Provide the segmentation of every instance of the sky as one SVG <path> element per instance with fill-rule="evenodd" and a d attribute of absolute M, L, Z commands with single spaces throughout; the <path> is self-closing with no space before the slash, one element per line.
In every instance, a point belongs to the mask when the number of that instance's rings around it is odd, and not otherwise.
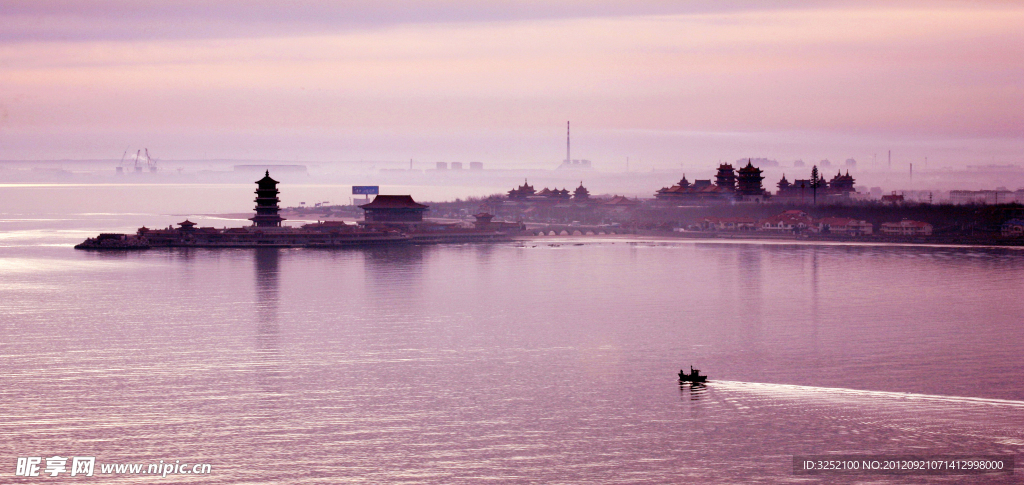
<path fill-rule="evenodd" d="M 635 168 L 663 169 L 747 157 L 814 160 L 875 159 L 893 150 L 901 163 L 929 156 L 933 166 L 1024 162 L 1024 6 L 1011 1 L 824 1 L 812 2 L 566 1 L 233 1 L 0 1 L 0 160 L 119 158 L 124 150 L 148 147 L 155 156 L 170 159 L 218 158 L 332 161 L 393 160 L 485 162 L 487 167 L 556 166 L 565 156 L 565 121 L 573 121 L 573 158 L 590 158 L 598 169 L 613 170 L 630 158 Z"/>

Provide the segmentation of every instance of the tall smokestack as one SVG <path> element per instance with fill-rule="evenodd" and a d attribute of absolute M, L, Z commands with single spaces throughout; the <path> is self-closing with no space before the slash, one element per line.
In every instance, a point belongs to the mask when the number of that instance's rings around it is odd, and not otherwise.
<path fill-rule="evenodd" d="M 567 147 L 566 164 L 571 164 L 570 147 L 570 123 L 571 122 L 567 121 Z"/>

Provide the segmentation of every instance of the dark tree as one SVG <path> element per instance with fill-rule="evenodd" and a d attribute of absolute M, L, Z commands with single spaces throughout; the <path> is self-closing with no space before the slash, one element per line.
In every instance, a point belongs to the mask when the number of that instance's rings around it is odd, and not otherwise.
<path fill-rule="evenodd" d="M 811 176 L 810 185 L 812 189 L 813 199 L 813 203 L 816 204 L 816 194 L 817 190 L 822 184 L 822 180 L 820 177 L 816 164 L 812 169 Z"/>

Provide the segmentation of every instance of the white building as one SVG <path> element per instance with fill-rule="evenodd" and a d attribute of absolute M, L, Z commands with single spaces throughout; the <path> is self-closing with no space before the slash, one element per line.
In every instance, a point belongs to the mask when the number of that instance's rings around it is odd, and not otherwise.
<path fill-rule="evenodd" d="M 913 236 L 928 236 L 932 235 L 933 226 L 929 223 L 904 219 L 899 222 L 890 222 L 882 223 L 880 227 L 880 233 L 886 235 Z"/>

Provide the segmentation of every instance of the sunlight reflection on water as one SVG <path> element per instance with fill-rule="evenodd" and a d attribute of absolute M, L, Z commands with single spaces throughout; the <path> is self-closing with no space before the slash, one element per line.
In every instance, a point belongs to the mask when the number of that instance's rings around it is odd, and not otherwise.
<path fill-rule="evenodd" d="M 44 227 L 33 245 L 1 249 L 0 339 L 0 449 L 10 464 L 18 457 L 77 453 L 108 462 L 152 462 L 177 459 L 213 463 L 214 474 L 186 480 L 197 483 L 479 483 L 670 483 L 803 482 L 791 474 L 791 455 L 831 453 L 1020 453 L 1024 444 L 1024 365 L 1020 360 L 1024 254 L 990 249 L 641 242 L 599 237 L 551 247 L 551 240 L 485 245 L 416 246 L 329 251 L 291 250 L 157 250 L 103 255 L 53 245 L 64 236 Z M 704 388 L 679 388 L 675 372 L 694 363 L 712 377 Z M 123 483 L 150 483 L 147 477 L 125 477 Z M 928 480 L 957 483 L 956 476 Z M 998 476 L 988 483 L 1016 483 Z"/>

